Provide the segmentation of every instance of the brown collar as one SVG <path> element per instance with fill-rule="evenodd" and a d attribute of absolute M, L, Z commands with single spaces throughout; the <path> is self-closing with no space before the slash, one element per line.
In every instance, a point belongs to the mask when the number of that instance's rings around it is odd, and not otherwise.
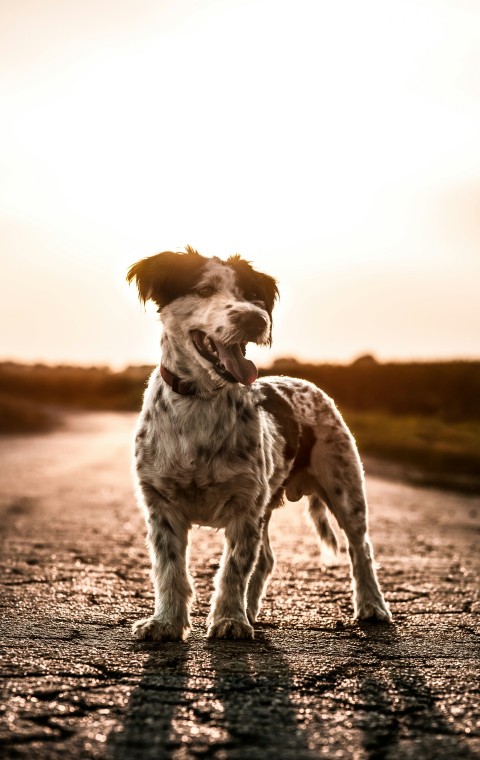
<path fill-rule="evenodd" d="M 196 391 L 194 384 L 188 381 L 183 380 L 171 372 L 161 364 L 160 367 L 160 372 L 163 379 L 172 389 L 176 393 L 187 396 L 195 395 Z"/>

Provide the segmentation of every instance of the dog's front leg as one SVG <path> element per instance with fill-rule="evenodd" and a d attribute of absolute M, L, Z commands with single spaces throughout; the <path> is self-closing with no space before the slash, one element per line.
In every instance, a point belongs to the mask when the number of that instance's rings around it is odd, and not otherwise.
<path fill-rule="evenodd" d="M 160 641 L 165 640 L 184 640 L 190 627 L 189 604 L 193 591 L 187 567 L 187 552 L 189 527 L 179 520 L 174 512 L 165 508 L 157 494 L 143 490 L 148 511 L 147 524 L 147 537 L 152 563 L 152 577 L 155 595 L 155 607 L 153 616 L 136 622 L 132 629 L 136 638 Z"/>
<path fill-rule="evenodd" d="M 247 595 L 247 616 L 251 624 L 255 623 L 260 607 L 262 598 L 265 592 L 268 579 L 274 568 L 275 560 L 270 544 L 268 530 L 271 512 L 266 517 L 263 527 L 263 533 L 257 563 L 249 581 Z"/>
<path fill-rule="evenodd" d="M 248 621 L 246 613 L 246 594 L 248 582 L 257 560 L 261 537 L 261 529 L 260 520 L 237 520 L 225 529 L 225 546 L 219 570 L 215 580 L 216 589 L 212 602 L 212 607 L 209 617 L 208 637 L 224 639 L 252 639 L 254 635 L 253 628 Z"/>

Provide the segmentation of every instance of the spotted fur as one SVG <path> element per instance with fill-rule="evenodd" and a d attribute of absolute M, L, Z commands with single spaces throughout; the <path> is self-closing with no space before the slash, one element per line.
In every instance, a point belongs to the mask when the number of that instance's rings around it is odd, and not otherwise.
<path fill-rule="evenodd" d="M 327 507 L 347 536 L 353 583 L 355 618 L 390 621 L 390 612 L 380 590 L 373 564 L 373 554 L 367 531 L 367 508 L 362 467 L 353 438 L 331 399 L 310 382 L 287 377 L 271 377 L 254 380 L 250 362 L 240 357 L 238 346 L 249 342 L 270 343 L 272 311 L 277 293 L 275 279 L 254 270 L 249 263 L 237 256 L 225 261 L 205 258 L 190 248 L 183 254 L 165 252 L 136 263 L 129 272 L 129 280 L 136 280 L 141 300 L 151 299 L 157 303 L 163 324 L 162 365 L 193 389 L 188 395 L 173 390 L 157 367 L 150 378 L 138 424 L 135 443 L 135 469 L 139 501 L 145 512 L 155 594 L 154 615 L 133 625 L 134 635 L 140 639 L 169 640 L 184 639 L 190 627 L 189 608 L 193 591 L 187 560 L 190 527 L 197 524 L 225 530 L 225 545 L 210 611 L 208 632 L 209 638 L 253 638 L 253 626 L 275 561 L 267 533 L 271 514 L 286 498 L 294 502 L 307 495 L 310 517 L 321 540 L 335 550 L 338 543 L 327 516 Z M 217 347 L 236 376 L 232 376 L 205 348 Z M 198 336 L 212 336 L 212 341 L 198 345 Z"/>

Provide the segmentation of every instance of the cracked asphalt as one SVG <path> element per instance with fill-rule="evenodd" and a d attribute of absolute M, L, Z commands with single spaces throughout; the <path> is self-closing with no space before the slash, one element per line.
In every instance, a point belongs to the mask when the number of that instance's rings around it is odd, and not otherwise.
<path fill-rule="evenodd" d="M 396 621 L 392 627 L 353 624 L 347 555 L 321 557 L 312 531 L 305 523 L 302 503 L 288 505 L 274 515 L 272 537 L 277 563 L 253 642 L 208 642 L 204 634 L 212 580 L 220 556 L 222 535 L 201 528 L 193 532 L 190 564 L 198 595 L 193 610 L 194 629 L 187 643 L 147 644 L 131 639 L 131 622 L 150 613 L 153 603 L 142 516 L 135 506 L 130 474 L 130 447 L 134 414 L 70 414 L 65 429 L 48 435 L 0 438 L 1 575 L 2 579 L 0 751 L 6 758 L 110 758 L 118 760 L 156 758 L 332 758 L 377 759 L 480 758 L 478 548 L 480 504 L 478 497 L 421 489 L 377 477 L 367 477 L 371 530 L 381 581 Z"/>

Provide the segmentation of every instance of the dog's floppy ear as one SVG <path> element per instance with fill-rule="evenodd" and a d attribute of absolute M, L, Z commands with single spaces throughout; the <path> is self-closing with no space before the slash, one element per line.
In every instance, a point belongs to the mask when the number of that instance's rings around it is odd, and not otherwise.
<path fill-rule="evenodd" d="M 263 273 L 257 272 L 255 270 L 255 276 L 262 288 L 265 297 L 265 301 L 268 313 L 271 317 L 275 302 L 279 296 L 278 286 L 276 280 L 272 277 Z"/>
<path fill-rule="evenodd" d="M 271 317 L 275 302 L 279 295 L 277 284 L 276 280 L 272 277 L 256 270 L 252 267 L 250 263 L 237 254 L 229 257 L 227 264 L 234 269 L 241 289 L 248 300 L 252 300 L 249 295 L 257 293 L 260 299 L 264 301 L 267 311 Z"/>
<path fill-rule="evenodd" d="M 279 296 L 277 281 L 272 277 L 261 272 L 254 271 L 256 282 L 258 283 L 262 290 L 267 311 L 270 317 L 269 345 L 272 346 L 272 331 L 273 325 L 272 312 L 276 301 Z"/>
<path fill-rule="evenodd" d="M 171 303 L 174 299 L 186 294 L 198 280 L 206 259 L 188 245 L 185 253 L 178 253 L 167 251 L 158 254 L 141 260 L 130 267 L 127 276 L 128 283 L 135 279 L 140 300 L 144 303 L 150 298 L 159 306 L 159 310 Z"/>

